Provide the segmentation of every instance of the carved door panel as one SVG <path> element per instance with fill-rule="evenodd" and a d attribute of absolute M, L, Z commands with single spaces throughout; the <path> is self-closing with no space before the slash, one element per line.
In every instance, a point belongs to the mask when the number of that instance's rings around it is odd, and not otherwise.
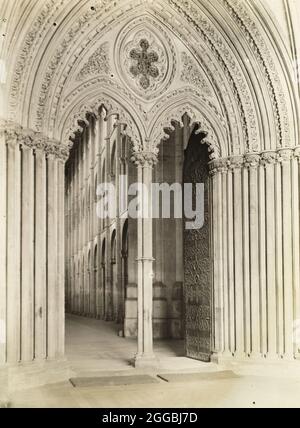
<path fill-rule="evenodd" d="M 184 253 L 184 288 L 185 310 L 185 332 L 186 356 L 204 361 L 210 361 L 211 351 L 211 268 L 210 241 L 209 207 L 208 158 L 207 149 L 205 145 L 200 144 L 199 140 L 194 142 L 190 142 L 185 152 L 183 179 L 184 183 L 204 183 L 204 225 L 199 229 L 186 229 L 185 224 L 188 219 L 184 220 L 183 225 L 184 229 L 183 233 Z M 196 189 L 193 185 L 193 209 L 195 206 Z"/>

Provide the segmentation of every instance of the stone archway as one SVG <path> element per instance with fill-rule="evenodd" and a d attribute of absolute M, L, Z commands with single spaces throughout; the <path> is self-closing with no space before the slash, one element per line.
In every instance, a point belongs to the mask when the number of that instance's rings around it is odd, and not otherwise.
<path fill-rule="evenodd" d="M 14 1 L 8 9 L 15 18 L 5 39 L 3 58 L 7 59 L 8 80 L 3 91 L 4 96 L 0 154 L 1 193 L 7 195 L 0 207 L 1 252 L 0 267 L 0 313 L 6 336 L 0 347 L 0 360 L 3 364 L 62 358 L 64 353 L 63 304 L 64 276 L 63 212 L 64 200 L 64 163 L 69 156 L 70 138 L 88 122 L 87 113 L 99 114 L 99 107 L 106 106 L 105 116 L 115 115 L 124 126 L 121 132 L 130 136 L 137 177 L 148 188 L 152 181 L 152 169 L 157 160 L 157 147 L 172 119 L 179 120 L 185 112 L 208 133 L 206 138 L 210 153 L 213 217 L 212 234 L 213 246 L 213 352 L 221 358 L 299 357 L 299 348 L 294 341 L 293 322 L 300 318 L 299 291 L 299 139 L 297 85 L 293 83 L 292 60 L 274 26 L 262 25 L 269 17 L 260 5 L 252 9 L 249 2 L 219 1 L 213 9 L 208 0 L 196 2 L 131 0 L 100 3 L 92 10 L 88 3 L 62 2 L 55 9 L 48 3 L 43 7 L 29 7 L 30 2 L 22 2 L 22 13 L 14 14 Z M 139 296 L 147 295 L 147 302 L 139 297 L 139 359 L 153 364 L 151 323 L 144 323 L 144 313 L 151 318 L 151 279 L 153 260 L 153 249 L 142 244 L 138 250 L 138 280 Z M 145 76 L 136 74 L 137 49 L 144 47 L 158 66 Z M 140 220 L 138 224 L 139 238 L 152 236 L 152 222 Z M 14 61 L 10 61 L 9 52 L 16 52 Z M 80 306 L 82 291 L 76 289 Z M 140 44 L 145 37 L 149 45 Z M 106 255 L 110 253 L 108 238 Z M 106 280 L 110 268 L 106 265 Z"/>

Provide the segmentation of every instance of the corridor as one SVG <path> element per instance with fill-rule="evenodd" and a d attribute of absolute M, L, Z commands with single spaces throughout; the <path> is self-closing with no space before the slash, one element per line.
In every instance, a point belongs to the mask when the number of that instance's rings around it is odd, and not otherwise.
<path fill-rule="evenodd" d="M 66 356 L 72 368 L 77 375 L 92 375 L 99 371 L 114 371 L 135 370 L 132 364 L 132 360 L 136 352 L 137 346 L 136 339 L 130 338 L 125 338 L 118 335 L 121 328 L 116 323 L 68 314 L 66 316 Z M 206 363 L 204 363 L 184 357 L 184 344 L 183 340 L 172 340 L 158 340 L 154 341 L 154 350 L 159 363 L 160 368 L 166 370 L 186 370 L 198 368 Z"/>

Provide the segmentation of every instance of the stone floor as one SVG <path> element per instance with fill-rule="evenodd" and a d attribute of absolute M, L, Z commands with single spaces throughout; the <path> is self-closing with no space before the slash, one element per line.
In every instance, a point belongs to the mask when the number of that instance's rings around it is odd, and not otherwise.
<path fill-rule="evenodd" d="M 118 334 L 118 326 L 112 323 L 68 315 L 66 322 L 66 354 L 71 368 L 75 377 L 132 375 L 132 383 L 127 385 L 75 387 L 68 381 L 15 392 L 10 398 L 11 407 L 104 407 L 108 408 L 115 407 L 300 407 L 300 376 L 296 375 L 292 376 L 283 374 L 277 369 L 268 373 L 263 369 L 248 374 L 237 366 L 233 366 L 236 376 L 224 376 L 222 367 L 185 358 L 183 352 L 183 343 L 179 341 L 156 341 L 155 350 L 159 363 L 158 371 L 147 374 L 158 379 L 158 383 L 134 384 L 134 376 L 145 372 L 133 368 L 130 361 L 136 351 L 136 341 L 122 338 Z M 175 376 L 175 381 L 169 383 L 158 377 L 158 373 L 214 373 L 213 377 L 203 376 L 200 380 L 187 375 L 185 380 L 180 380 L 180 376 Z"/>

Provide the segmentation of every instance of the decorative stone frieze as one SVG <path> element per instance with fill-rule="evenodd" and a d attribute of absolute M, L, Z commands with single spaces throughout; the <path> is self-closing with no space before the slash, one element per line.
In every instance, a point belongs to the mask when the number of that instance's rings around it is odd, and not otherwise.
<path fill-rule="evenodd" d="M 19 144 L 27 147 L 33 150 L 39 150 L 43 151 L 48 155 L 53 155 L 54 157 L 63 161 L 66 161 L 69 155 L 69 146 L 62 144 L 56 140 L 48 138 L 42 134 L 31 130 L 25 129 L 18 124 L 14 123 L 10 121 L 1 121 L 0 126 L 5 135 L 5 139 L 7 144 Z"/>
<path fill-rule="evenodd" d="M 277 162 L 281 163 L 284 162 L 288 162 L 294 158 L 300 160 L 300 147 L 297 146 L 296 148 L 279 149 L 276 151 L 271 151 L 259 153 L 248 153 L 243 156 L 235 156 L 227 158 L 221 158 L 215 159 L 209 162 L 209 167 L 210 175 L 212 176 L 219 172 L 225 172 L 229 169 L 230 170 L 243 167 L 251 169 L 255 169 L 260 165 L 266 166 L 275 164 Z"/>

